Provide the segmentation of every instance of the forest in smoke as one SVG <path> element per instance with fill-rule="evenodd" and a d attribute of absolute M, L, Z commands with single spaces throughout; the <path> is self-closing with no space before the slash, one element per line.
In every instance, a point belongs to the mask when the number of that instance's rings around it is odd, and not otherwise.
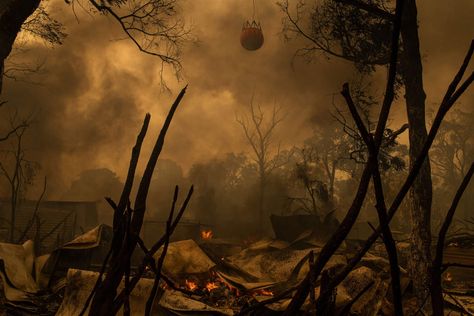
<path fill-rule="evenodd" d="M 282 53 L 274 55 L 264 52 L 257 58 L 266 60 L 267 65 L 258 65 L 242 52 L 234 51 L 236 45 L 216 31 L 202 26 L 196 30 L 201 40 L 184 55 L 185 73 L 191 83 L 190 101 L 171 136 L 164 160 L 160 158 L 151 187 L 149 218 L 165 219 L 174 185 L 196 184 L 196 196 L 187 215 L 190 219 L 212 225 L 223 233 L 234 226 L 230 234 L 255 232 L 257 228 L 258 188 L 259 177 L 255 154 L 237 119 L 250 115 L 250 104 L 254 97 L 268 121 L 273 108 L 280 109 L 281 120 L 275 128 L 268 151 L 269 159 L 283 159 L 282 163 L 269 172 L 264 197 L 265 219 L 271 214 L 315 213 L 323 217 L 332 210 L 340 218 L 350 204 L 365 160 L 356 157 L 362 141 L 354 137 L 355 125 L 347 126 L 350 118 L 337 91 L 340 78 L 348 77 L 359 87 L 360 101 L 368 123 L 372 124 L 379 107 L 381 85 L 357 74 L 352 67 L 337 60 L 317 61 L 307 64 L 291 55 L 300 44 L 298 40 L 284 42 L 279 36 L 271 37 L 266 44 Z M 13 117 L 11 113 L 2 117 L 6 131 L 13 120 L 31 119 L 31 125 L 25 133 L 23 140 L 31 166 L 31 175 L 23 193 L 27 199 L 36 199 L 40 194 L 44 175 L 49 179 L 45 197 L 51 199 L 101 201 L 101 221 L 110 222 L 112 212 L 104 200 L 105 196 L 118 197 L 123 185 L 129 147 L 134 137 L 131 132 L 145 110 L 162 112 L 161 106 L 171 95 L 167 93 L 156 94 L 159 88 L 150 89 L 144 82 L 151 81 L 157 88 L 161 85 L 151 72 L 142 70 L 152 64 L 147 57 L 138 55 L 130 60 L 123 57 L 131 51 L 123 42 L 108 42 L 104 53 L 119 49 L 124 55 L 117 60 L 104 60 L 101 66 L 91 54 L 96 48 L 96 41 L 87 41 L 89 37 L 106 37 L 95 32 L 89 22 L 77 24 L 67 21 L 67 30 L 78 35 L 66 39 L 63 46 L 52 49 L 35 42 L 28 42 L 11 58 L 13 63 L 21 62 L 33 54 L 48 56 L 42 71 L 31 75 L 26 82 L 5 80 L 6 95 L 17 108 Z M 473 156 L 473 114 L 468 105 L 473 98 L 471 92 L 462 103 L 460 109 L 450 114 L 431 152 L 434 184 L 434 227 L 440 223 L 436 211 L 446 209 L 455 188 L 450 184 L 459 182 L 466 171 L 466 165 Z M 384 186 L 390 201 L 406 174 L 408 165 L 407 130 L 401 130 L 387 150 Z M 443 63 L 446 51 L 442 56 L 430 48 L 440 42 L 444 34 L 435 26 L 436 32 L 431 28 L 422 29 L 428 38 L 424 45 L 429 53 L 427 60 L 428 92 L 434 92 L 442 80 L 431 75 L 429 66 Z M 276 34 L 281 27 L 280 19 L 269 18 L 278 11 L 274 6 L 262 4 L 262 19 L 267 19 L 267 29 Z M 225 5 L 213 8 L 223 14 L 215 18 L 223 24 L 230 12 L 244 14 L 245 7 Z M 399 130 L 405 121 L 402 109 L 396 109 L 389 127 L 393 131 Z M 375 220 L 376 215 L 370 210 L 374 203 L 374 196 L 369 194 L 361 221 Z M 469 216 L 467 207 L 472 202 L 473 194 L 465 194 L 458 216 Z M 219 62 L 219 72 L 211 77 L 205 75 L 206 69 L 214 62 Z M 0 192 L 4 198 L 8 198 L 8 187 L 4 177 Z M 320 192 L 308 192 L 309 182 L 320 185 Z M 14 141 L 1 143 L 6 153 L 12 148 Z M 403 231 L 409 223 L 395 220 Z M 177 85 L 172 77 L 167 77 L 167 83 L 173 87 Z M 228 57 L 243 60 L 236 62 L 223 62 Z M 270 222 L 265 220 L 265 230 L 270 233 Z M 436 100 L 436 93 L 428 93 L 430 100 Z M 195 21 L 208 18 L 204 12 Z M 93 21 L 99 28 L 105 21 Z M 313 197 L 316 201 L 316 208 L 310 205 Z M 408 216 L 402 209 L 398 217 Z M 373 78 L 382 78 L 378 70 Z M 67 81 L 58 78 L 67 73 Z"/>
<path fill-rule="evenodd" d="M 264 196 L 264 208 L 266 219 L 272 214 L 282 215 L 299 214 L 314 214 L 323 217 L 334 210 L 336 217 L 343 216 L 357 187 L 365 158 L 357 156 L 358 143 L 340 122 L 343 114 L 339 118 L 335 115 L 331 124 L 323 129 L 314 126 L 313 135 L 299 145 L 277 152 L 279 139 L 274 136 L 268 150 L 270 160 L 279 159 L 281 163 L 269 173 Z M 250 143 L 246 152 L 229 152 L 222 156 L 192 165 L 186 170 L 172 159 L 159 159 L 150 188 L 148 218 L 162 220 L 166 218 L 174 185 L 185 186 L 194 184 L 196 193 L 186 216 L 189 220 L 209 225 L 221 236 L 243 236 L 257 232 L 259 228 L 257 223 L 259 174 Z M 474 113 L 457 110 L 450 115 L 431 151 L 434 183 L 433 228 L 437 231 L 441 223 L 443 211 L 448 208 L 454 189 L 452 183 L 459 183 L 466 171 L 466 166 L 474 154 L 474 131 L 470 127 L 474 122 Z M 111 210 L 103 199 L 107 196 L 114 197 L 119 196 L 124 184 L 115 171 L 108 168 L 82 170 L 60 198 L 64 200 L 101 201 L 101 220 L 110 222 Z M 386 149 L 385 167 L 383 173 L 387 201 L 391 201 L 406 176 L 408 160 L 406 145 L 397 140 Z M 469 207 L 474 202 L 473 187 L 469 186 L 468 191 L 459 208 L 457 216 L 461 219 L 470 218 Z M 376 221 L 376 215 L 371 211 L 376 199 L 369 193 L 359 222 Z M 393 224 L 394 229 L 407 232 L 410 223 L 403 219 L 410 215 L 402 209 Z M 265 232 L 271 233 L 270 220 L 265 220 Z M 316 208 L 312 207 L 312 198 L 316 199 Z M 309 191 L 309 187 L 316 187 L 320 189 Z M 239 137 L 245 137 L 243 132 Z"/>
<path fill-rule="evenodd" d="M 65 0 L 1 0 L 0 5 L 0 315 L 100 315 L 209 315 L 412 315 L 474 314 L 474 214 L 474 161 L 473 0 L 444 1 L 386 0 Z"/>

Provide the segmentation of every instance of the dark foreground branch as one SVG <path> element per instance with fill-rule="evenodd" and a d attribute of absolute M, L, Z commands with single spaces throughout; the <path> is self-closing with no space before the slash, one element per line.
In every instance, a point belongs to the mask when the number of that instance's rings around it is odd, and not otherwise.
<path fill-rule="evenodd" d="M 155 272 L 155 277 L 153 286 L 150 294 L 146 304 L 145 316 L 151 315 L 152 308 L 154 303 L 158 288 L 165 256 L 167 252 L 170 239 L 170 235 L 171 223 L 174 215 L 175 207 L 177 201 L 178 195 L 179 190 L 177 185 L 175 188 L 171 209 L 166 223 L 165 240 L 164 247 L 162 253 L 159 258 L 157 268 Z"/>
<path fill-rule="evenodd" d="M 458 204 L 474 173 L 474 163 L 472 163 L 469 170 L 463 180 L 457 191 L 440 230 L 436 250 L 436 255 L 433 264 L 433 268 L 431 294 L 433 313 L 434 316 L 444 316 L 444 310 L 443 291 L 441 281 L 442 268 L 443 254 L 447 232 L 455 214 Z"/>
<path fill-rule="evenodd" d="M 313 273 L 317 279 L 326 264 L 348 235 L 356 220 L 363 204 L 374 167 L 378 164 L 377 160 L 378 152 L 383 136 L 394 97 L 394 85 L 395 81 L 398 57 L 402 15 L 404 0 L 397 0 L 396 5 L 395 18 L 392 36 L 390 61 L 384 99 L 382 105 L 375 134 L 375 155 L 370 155 L 362 175 L 357 192 L 352 204 L 343 220 L 337 230 L 331 237 L 322 249 L 316 260 Z M 308 274 L 301 284 L 284 314 L 284 316 L 296 315 L 308 296 L 310 285 L 310 277 Z"/>
<path fill-rule="evenodd" d="M 444 98 L 439 108 L 422 149 L 415 161 L 405 181 L 387 212 L 389 221 L 392 219 L 405 197 L 416 178 L 422 165 L 435 138 L 443 120 L 454 104 L 473 82 L 474 78 L 473 73 L 457 88 L 466 70 L 474 51 L 474 41 L 472 41 L 463 63 L 448 88 Z M 354 257 L 348 263 L 344 269 L 334 278 L 333 282 L 335 286 L 342 282 L 372 246 L 382 232 L 381 227 L 378 227 L 374 233 L 368 238 L 366 242 Z"/>

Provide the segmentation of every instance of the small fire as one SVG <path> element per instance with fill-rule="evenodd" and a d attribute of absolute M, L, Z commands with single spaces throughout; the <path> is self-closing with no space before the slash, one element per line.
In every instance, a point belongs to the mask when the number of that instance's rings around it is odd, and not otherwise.
<path fill-rule="evenodd" d="M 187 280 L 186 278 L 185 282 L 187 289 L 191 291 L 195 291 L 197 288 L 197 284 L 193 281 Z"/>
<path fill-rule="evenodd" d="M 444 281 L 449 282 L 451 282 L 453 279 L 451 274 L 449 273 L 451 272 L 446 272 L 446 274 L 444 276 Z"/>
<path fill-rule="evenodd" d="M 219 287 L 216 282 L 208 282 L 206 285 L 206 290 L 207 288 L 208 292 L 210 292 L 215 289 Z"/>
<path fill-rule="evenodd" d="M 266 289 L 260 289 L 256 291 L 255 294 L 265 296 L 272 296 L 275 294 L 271 291 Z"/>
<path fill-rule="evenodd" d="M 213 234 L 212 230 L 204 230 L 202 231 L 201 232 L 201 239 L 204 240 L 208 240 L 212 239 L 213 235 Z"/>

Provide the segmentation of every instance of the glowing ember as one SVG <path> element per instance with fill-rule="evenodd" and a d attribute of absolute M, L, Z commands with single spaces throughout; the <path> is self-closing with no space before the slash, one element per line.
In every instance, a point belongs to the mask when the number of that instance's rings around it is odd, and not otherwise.
<path fill-rule="evenodd" d="M 186 288 L 191 291 L 193 291 L 197 289 L 197 284 L 195 282 L 187 280 L 185 280 Z"/>
<path fill-rule="evenodd" d="M 452 276 L 449 272 L 446 272 L 445 276 L 444 274 L 444 281 L 449 282 L 451 282 L 453 280 Z"/>
<path fill-rule="evenodd" d="M 201 239 L 204 240 L 208 240 L 212 239 L 213 235 L 213 234 L 212 230 L 204 230 L 202 231 L 201 232 Z"/>
<path fill-rule="evenodd" d="M 272 291 L 264 289 L 260 289 L 256 291 L 255 294 L 265 296 L 272 296 L 275 294 Z"/>
<path fill-rule="evenodd" d="M 206 289 L 210 292 L 215 289 L 219 287 L 216 282 L 208 282 L 206 285 Z"/>

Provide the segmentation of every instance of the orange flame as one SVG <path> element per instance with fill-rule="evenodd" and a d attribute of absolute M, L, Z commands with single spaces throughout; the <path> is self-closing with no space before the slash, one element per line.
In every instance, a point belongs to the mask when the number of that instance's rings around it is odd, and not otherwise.
<path fill-rule="evenodd" d="M 204 230 L 202 231 L 201 232 L 201 239 L 204 240 L 208 240 L 212 239 L 213 235 L 213 234 L 212 230 Z"/>
<path fill-rule="evenodd" d="M 446 274 L 444 276 L 444 281 L 449 282 L 451 282 L 453 279 L 451 274 L 449 273 L 451 272 L 446 272 Z"/>
<path fill-rule="evenodd" d="M 197 289 L 197 284 L 193 281 L 188 281 L 186 278 L 185 283 L 188 290 L 193 291 Z"/>
<path fill-rule="evenodd" d="M 206 289 L 210 292 L 215 289 L 219 287 L 216 282 L 208 282 L 206 285 Z"/>
<path fill-rule="evenodd" d="M 256 291 L 255 294 L 259 295 L 268 296 L 272 296 L 275 294 L 271 291 L 266 289 L 260 289 Z"/>

